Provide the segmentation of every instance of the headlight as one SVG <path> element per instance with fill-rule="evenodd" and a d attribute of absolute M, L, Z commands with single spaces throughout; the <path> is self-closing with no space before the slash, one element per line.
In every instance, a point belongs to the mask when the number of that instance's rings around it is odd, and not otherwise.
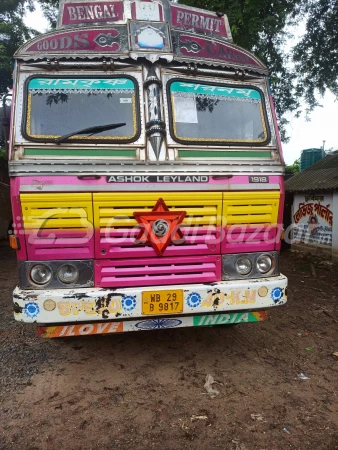
<path fill-rule="evenodd" d="M 94 267 L 93 260 L 56 260 L 54 261 L 19 261 L 19 277 L 21 289 L 36 289 L 44 290 L 48 285 L 48 289 L 61 289 L 78 288 L 82 287 L 86 288 L 94 286 Z M 47 304 L 46 310 L 52 305 Z"/>
<path fill-rule="evenodd" d="M 68 284 L 74 283 L 78 280 L 79 274 L 78 270 L 74 265 L 68 264 L 64 264 L 58 269 L 57 274 L 58 277 L 61 282 Z"/>
<path fill-rule="evenodd" d="M 48 283 L 51 279 L 52 275 L 52 271 L 51 270 L 47 265 L 43 264 L 38 264 L 34 266 L 33 266 L 30 272 L 30 276 L 33 282 L 39 285 L 43 285 Z"/>
<path fill-rule="evenodd" d="M 260 273 L 266 273 L 270 271 L 272 267 L 273 261 L 271 257 L 269 255 L 263 254 L 257 258 L 257 260 L 256 265 L 257 263 L 257 269 L 258 269 Z"/>
<path fill-rule="evenodd" d="M 259 252 L 236 254 L 226 254 L 222 255 L 222 280 L 225 281 L 231 280 L 250 279 L 277 276 L 279 275 L 279 251 L 267 251 L 263 253 Z M 263 291 L 259 295 L 264 297 L 265 295 Z"/>
<path fill-rule="evenodd" d="M 239 257 L 236 262 L 235 264 L 237 272 L 242 275 L 246 275 L 250 273 L 252 269 L 252 264 L 248 257 Z"/>

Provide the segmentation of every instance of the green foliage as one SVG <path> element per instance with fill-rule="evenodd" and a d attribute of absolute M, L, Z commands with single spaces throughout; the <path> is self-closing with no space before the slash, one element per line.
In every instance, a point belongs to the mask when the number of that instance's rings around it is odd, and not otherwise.
<path fill-rule="evenodd" d="M 49 22 L 51 28 L 55 28 L 56 26 L 57 19 L 59 7 L 59 0 L 38 0 L 44 15 Z"/>
<path fill-rule="evenodd" d="M 26 41 L 36 34 L 33 30 L 27 27 L 23 22 L 23 17 L 27 9 L 32 11 L 33 7 L 33 3 L 32 0 L 1 0 L 0 5 L 0 95 L 6 92 L 12 85 L 13 57 L 14 52 Z"/>
<path fill-rule="evenodd" d="M 300 158 L 296 160 L 295 160 L 293 164 L 291 165 L 287 165 L 285 168 L 285 173 L 288 174 L 294 174 L 292 175 L 299 173 L 300 169 Z"/>
<path fill-rule="evenodd" d="M 303 4 L 302 13 L 306 18 L 306 32 L 298 44 L 294 47 L 293 58 L 297 75 L 297 81 L 299 93 L 305 98 L 305 101 L 308 106 L 307 110 L 308 114 L 318 103 L 316 98 L 318 93 L 323 96 L 327 88 L 338 97 L 338 0 L 308 0 Z"/>
<path fill-rule="evenodd" d="M 222 11 L 227 14 L 235 43 L 255 53 L 270 69 L 270 81 L 283 141 L 286 142 L 285 127 L 287 123 L 284 113 L 291 112 L 297 117 L 304 108 L 308 114 L 318 103 L 318 94 L 323 95 L 328 88 L 338 97 L 338 0 L 181 0 L 180 3 L 212 11 Z M 34 7 L 33 0 L 1 0 L 0 9 L 0 94 L 4 92 L 11 86 L 12 56 L 15 50 L 25 41 L 34 35 L 34 31 L 24 26 L 22 18 L 26 10 Z M 59 0 L 37 0 L 41 6 L 45 16 L 49 21 L 51 28 L 55 27 Z M 291 49 L 286 49 L 286 40 L 289 36 L 288 31 L 301 22 L 305 24 L 305 32 L 296 46 Z"/>
<path fill-rule="evenodd" d="M 233 37 L 235 43 L 253 52 L 266 64 L 270 71 L 270 81 L 283 141 L 288 141 L 285 131 L 286 119 L 283 115 L 287 112 L 292 112 L 298 117 L 305 106 L 307 114 L 318 104 L 318 94 L 323 96 L 327 88 L 338 97 L 338 0 L 182 0 L 180 3 L 213 11 L 222 11 L 228 16 Z M 291 37 L 286 31 L 303 21 L 306 26 L 305 34 L 294 48 L 290 50 L 285 49 L 286 38 Z"/>
<path fill-rule="evenodd" d="M 6 150 L 4 148 L 0 148 L 0 168 L 7 168 L 8 164 L 8 160 Z"/>

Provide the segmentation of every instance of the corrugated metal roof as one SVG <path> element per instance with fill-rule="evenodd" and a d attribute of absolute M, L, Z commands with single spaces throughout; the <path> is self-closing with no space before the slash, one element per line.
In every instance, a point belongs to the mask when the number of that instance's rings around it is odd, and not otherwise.
<path fill-rule="evenodd" d="M 338 190 L 338 152 L 337 154 L 329 155 L 322 159 L 305 170 L 293 176 L 285 182 L 285 188 L 287 192 L 307 191 L 330 190 Z"/>

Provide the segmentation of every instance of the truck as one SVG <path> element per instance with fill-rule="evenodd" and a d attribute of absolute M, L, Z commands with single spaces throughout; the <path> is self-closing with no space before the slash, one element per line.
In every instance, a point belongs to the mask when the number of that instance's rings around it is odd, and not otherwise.
<path fill-rule="evenodd" d="M 13 293 L 15 320 L 38 324 L 39 336 L 53 338 L 147 330 L 239 324 L 266 320 L 268 309 L 284 304 L 287 299 L 287 279 L 278 269 L 284 196 L 282 149 L 266 66 L 255 55 L 233 43 L 227 15 L 162 0 L 61 0 L 57 28 L 30 40 L 16 51 L 9 138 L 9 168 L 13 223 L 10 245 L 17 252 L 19 283 Z"/>

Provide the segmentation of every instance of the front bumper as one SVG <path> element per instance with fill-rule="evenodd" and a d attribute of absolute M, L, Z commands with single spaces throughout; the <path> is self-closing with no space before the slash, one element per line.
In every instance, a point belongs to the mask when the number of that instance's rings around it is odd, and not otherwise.
<path fill-rule="evenodd" d="M 142 314 L 142 292 L 180 289 L 184 290 L 183 311 L 178 314 L 170 315 L 176 317 L 236 311 L 249 311 L 262 310 L 286 303 L 287 299 L 286 291 L 287 285 L 287 278 L 283 275 L 274 277 L 245 280 L 228 281 L 206 284 L 193 284 L 170 286 L 144 287 L 121 289 L 107 289 L 89 288 L 81 289 L 23 290 L 18 287 L 13 291 L 14 313 L 16 320 L 26 322 L 34 322 L 46 324 L 57 324 L 81 322 L 123 321 L 133 319 L 151 319 L 155 316 Z M 161 315 L 161 317 L 168 317 L 168 315 Z"/>

